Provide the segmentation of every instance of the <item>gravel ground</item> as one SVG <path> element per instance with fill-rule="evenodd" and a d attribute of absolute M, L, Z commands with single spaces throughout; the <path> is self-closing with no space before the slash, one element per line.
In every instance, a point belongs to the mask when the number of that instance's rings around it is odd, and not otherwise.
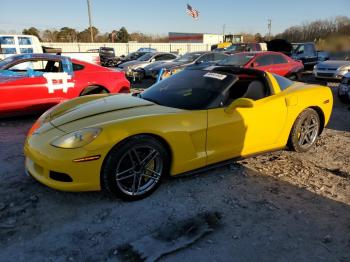
<path fill-rule="evenodd" d="M 126 244 L 138 243 L 163 234 L 164 230 L 175 236 L 184 234 L 183 220 L 192 225 L 185 233 L 198 230 L 203 222 L 199 217 L 204 213 L 216 213 L 221 218 L 218 226 L 205 228 L 205 233 L 188 247 L 161 257 L 159 261 L 340 261 L 350 261 L 350 115 L 349 106 L 340 103 L 335 96 L 335 105 L 330 124 L 318 141 L 316 147 L 309 152 L 300 154 L 287 151 L 279 151 L 243 160 L 230 165 L 199 174 L 181 178 L 170 178 L 152 195 L 144 200 L 130 203 L 107 197 L 98 192 L 86 193 L 69 193 L 52 190 L 24 175 L 22 146 L 27 132 L 36 117 L 9 119 L 0 121 L 0 175 L 1 179 L 0 202 L 0 261 L 116 261 L 125 260 L 138 261 L 130 255 L 126 260 L 121 254 L 120 247 Z M 167 246 L 180 244 L 184 240 L 174 238 Z M 156 247 L 150 239 L 149 248 L 159 252 Z M 191 236 L 195 237 L 198 232 L 194 232 Z"/>

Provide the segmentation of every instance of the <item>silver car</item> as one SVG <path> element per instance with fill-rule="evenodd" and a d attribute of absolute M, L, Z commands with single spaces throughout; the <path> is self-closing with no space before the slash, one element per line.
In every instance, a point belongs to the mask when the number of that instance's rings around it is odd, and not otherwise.
<path fill-rule="evenodd" d="M 314 66 L 313 75 L 314 73 L 315 78 L 325 79 L 334 80 L 341 80 L 346 73 L 350 70 L 350 61 L 340 60 L 329 60 L 327 61 L 321 62 Z"/>
<path fill-rule="evenodd" d="M 136 69 L 143 68 L 153 63 L 157 63 L 168 62 L 172 61 L 177 58 L 177 55 L 171 53 L 161 52 L 156 52 L 152 53 L 147 53 L 136 60 L 131 61 L 120 64 L 118 67 L 121 71 L 124 71 L 127 77 L 133 77 Z"/>

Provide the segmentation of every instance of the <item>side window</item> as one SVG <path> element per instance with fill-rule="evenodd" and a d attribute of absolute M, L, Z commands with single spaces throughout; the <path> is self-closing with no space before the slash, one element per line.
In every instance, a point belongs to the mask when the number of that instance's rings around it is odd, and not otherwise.
<path fill-rule="evenodd" d="M 170 54 L 165 54 L 164 57 L 163 61 L 164 60 L 171 60 L 176 58 L 174 55 Z"/>
<path fill-rule="evenodd" d="M 257 62 L 257 66 L 265 66 L 269 65 L 273 63 L 272 60 L 271 56 L 269 55 L 262 55 L 258 57 L 257 57 L 255 61 L 256 64 Z"/>
<path fill-rule="evenodd" d="M 304 50 L 305 46 L 304 45 L 300 45 L 298 49 L 297 50 L 297 54 L 304 54 Z"/>
<path fill-rule="evenodd" d="M 84 66 L 82 65 L 73 63 L 72 66 L 73 64 L 73 71 L 79 71 L 84 69 Z"/>
<path fill-rule="evenodd" d="M 1 53 L 4 54 L 16 54 L 16 48 L 6 48 L 2 47 L 1 49 Z"/>
<path fill-rule="evenodd" d="M 22 61 L 14 65 L 10 68 L 8 70 L 18 71 L 22 71 L 31 70 L 42 72 L 63 72 L 61 62 L 52 60 L 37 60 L 33 61 L 27 60 L 26 61 Z"/>
<path fill-rule="evenodd" d="M 284 77 L 274 74 L 273 75 L 278 83 L 280 87 L 280 89 L 283 91 L 284 90 L 293 84 L 293 81 L 290 80 Z"/>
<path fill-rule="evenodd" d="M 273 64 L 283 64 L 288 63 L 287 59 L 281 55 L 277 55 L 276 53 L 276 55 L 272 55 L 272 58 Z"/>
<path fill-rule="evenodd" d="M 20 48 L 20 53 L 24 54 L 25 53 L 33 53 L 33 48 Z"/>
<path fill-rule="evenodd" d="M 15 40 L 14 37 L 6 36 L 2 36 L 4 37 L 0 37 L 0 44 L 3 45 L 13 45 L 15 44 Z"/>
<path fill-rule="evenodd" d="M 217 53 L 212 54 L 214 55 L 214 61 L 219 61 L 225 59 L 227 56 L 225 54 Z"/>
<path fill-rule="evenodd" d="M 18 37 L 19 46 L 20 45 L 32 45 L 32 39 L 28 37 Z"/>
<path fill-rule="evenodd" d="M 201 58 L 200 57 L 198 61 L 205 62 L 215 61 L 214 60 L 214 55 L 212 54 L 207 54 L 203 55 Z"/>
<path fill-rule="evenodd" d="M 165 54 L 162 54 L 155 56 L 155 61 L 162 61 L 167 59 Z"/>

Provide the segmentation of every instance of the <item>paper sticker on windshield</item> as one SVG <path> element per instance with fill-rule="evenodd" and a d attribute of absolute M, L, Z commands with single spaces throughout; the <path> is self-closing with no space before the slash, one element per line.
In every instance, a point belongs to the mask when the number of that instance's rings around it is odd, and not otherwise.
<path fill-rule="evenodd" d="M 205 74 L 204 77 L 215 78 L 213 79 L 223 80 L 227 77 L 226 75 L 215 73 L 209 72 Z"/>

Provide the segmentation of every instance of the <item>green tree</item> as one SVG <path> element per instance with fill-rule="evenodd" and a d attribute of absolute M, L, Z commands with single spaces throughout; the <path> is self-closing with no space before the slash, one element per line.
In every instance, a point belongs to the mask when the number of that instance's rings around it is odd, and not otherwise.
<path fill-rule="evenodd" d="M 119 31 L 117 33 L 116 38 L 117 42 L 123 43 L 127 43 L 129 40 L 129 34 L 125 27 L 121 27 Z"/>
<path fill-rule="evenodd" d="M 40 34 L 40 30 L 38 30 L 38 29 L 34 27 L 31 27 L 27 29 L 23 29 L 22 34 L 27 35 L 31 35 L 35 36 L 39 38 L 40 41 L 41 39 Z"/>
<path fill-rule="evenodd" d="M 91 39 L 90 28 L 88 28 L 78 33 L 78 41 L 81 42 L 91 42 Z M 94 41 L 98 40 L 96 39 L 99 33 L 99 30 L 95 27 L 93 25 L 92 29 Z"/>
<path fill-rule="evenodd" d="M 264 38 L 262 37 L 260 33 L 256 33 L 258 34 L 255 34 L 254 39 L 255 37 L 255 41 L 259 43 L 264 42 Z"/>
<path fill-rule="evenodd" d="M 77 42 L 78 38 L 78 33 L 75 29 L 68 27 L 65 27 L 61 28 L 57 35 L 57 40 L 60 42 Z"/>

